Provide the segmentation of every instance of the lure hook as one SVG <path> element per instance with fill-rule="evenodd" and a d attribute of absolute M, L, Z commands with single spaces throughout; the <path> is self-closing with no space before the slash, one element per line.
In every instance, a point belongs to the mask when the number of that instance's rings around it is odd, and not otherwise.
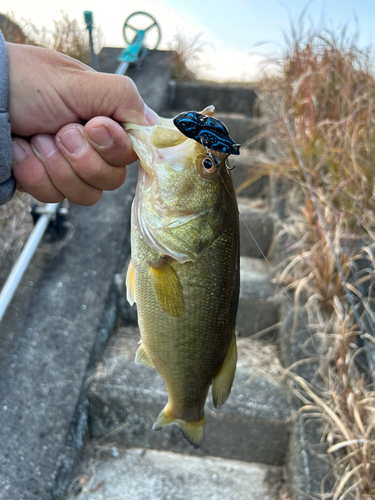
<path fill-rule="evenodd" d="M 233 165 L 231 168 L 228 162 L 228 159 L 229 155 L 226 155 L 228 156 L 224 159 L 226 168 L 228 169 L 226 170 L 232 171 L 236 166 L 237 165 Z"/>
<path fill-rule="evenodd" d="M 222 159 L 219 161 L 212 155 L 212 150 L 210 149 L 204 144 L 203 139 L 204 138 L 200 138 L 200 140 L 201 144 L 205 147 L 206 153 L 210 158 L 216 167 L 218 167 L 224 160 L 225 167 L 230 171 L 234 169 L 236 165 L 235 165 L 232 167 L 231 168 L 228 162 L 228 158 L 230 155 L 229 153 Z"/>

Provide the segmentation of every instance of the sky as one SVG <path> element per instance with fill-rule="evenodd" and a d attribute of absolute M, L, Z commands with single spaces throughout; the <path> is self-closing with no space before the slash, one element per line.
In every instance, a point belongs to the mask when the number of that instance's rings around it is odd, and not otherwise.
<path fill-rule="evenodd" d="M 61 18 L 61 11 L 67 12 L 72 18 L 83 19 L 83 11 L 92 10 L 94 17 L 94 24 L 101 27 L 104 37 L 104 46 L 124 46 L 122 30 L 125 19 L 134 11 L 144 11 L 150 13 L 157 19 L 162 31 L 162 40 L 159 49 L 168 49 L 175 35 L 179 33 L 190 39 L 200 34 L 199 42 L 204 44 L 201 57 L 200 78 L 221 81 L 252 81 L 257 79 L 269 56 L 280 54 L 283 46 L 283 32 L 290 32 L 290 23 L 291 19 L 297 24 L 302 11 L 307 5 L 306 26 L 312 21 L 316 27 L 322 24 L 338 30 L 347 24 L 350 33 L 359 32 L 359 43 L 362 47 L 370 45 L 375 47 L 375 0 L 315 0 L 311 2 L 292 0 L 139 0 L 135 1 L 121 0 L 68 0 L 61 1 L 39 0 L 33 3 L 29 0 L 2 0 L 0 6 L 2 13 L 13 12 L 16 19 L 29 18 L 38 27 L 52 28 L 54 19 Z"/>

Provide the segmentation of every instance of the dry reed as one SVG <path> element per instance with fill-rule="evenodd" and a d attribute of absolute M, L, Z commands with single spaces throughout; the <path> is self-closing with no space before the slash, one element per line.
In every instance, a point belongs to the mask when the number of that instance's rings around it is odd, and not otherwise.
<path fill-rule="evenodd" d="M 328 454 L 333 464 L 330 479 L 335 483 L 332 491 L 324 480 L 316 498 L 337 500 L 375 498 L 375 393 L 373 384 L 375 317 L 373 313 L 373 299 L 375 212 L 375 182 L 373 157 L 375 133 L 375 79 L 370 51 L 357 48 L 355 37 L 348 37 L 345 28 L 339 35 L 323 29 L 311 29 L 305 33 L 302 27 L 286 37 L 287 49 L 279 64 L 278 76 L 263 80 L 262 106 L 266 126 L 262 135 L 267 138 L 272 160 L 258 164 L 253 179 L 265 173 L 283 177 L 294 186 L 288 193 L 287 216 L 281 223 L 282 231 L 287 234 L 286 260 L 279 279 L 286 289 L 293 290 L 297 304 L 302 296 L 309 310 L 309 317 L 314 317 L 327 338 L 328 352 L 320 359 L 319 374 L 324 383 L 323 390 L 289 370 L 289 377 L 303 403 L 303 410 L 327 423 L 324 438 L 329 443 Z"/>

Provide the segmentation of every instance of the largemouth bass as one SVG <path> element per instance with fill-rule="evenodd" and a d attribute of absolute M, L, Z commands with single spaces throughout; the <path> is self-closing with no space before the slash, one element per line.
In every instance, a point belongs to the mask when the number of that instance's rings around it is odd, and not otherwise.
<path fill-rule="evenodd" d="M 136 355 L 136 362 L 155 367 L 163 377 L 168 393 L 168 402 L 153 426 L 155 430 L 172 423 L 178 424 L 186 438 L 197 446 L 201 443 L 205 424 L 204 405 L 211 384 L 214 407 L 220 407 L 229 396 L 235 372 L 237 356 L 234 332 L 239 290 L 239 225 L 237 204 L 230 171 L 226 168 L 223 153 L 214 151 L 209 155 L 201 144 L 183 135 L 170 120 L 161 118 L 161 125 L 145 127 L 128 123 L 124 124 L 140 161 L 138 184 L 132 208 L 131 237 L 132 256 L 127 275 L 127 296 L 130 303 L 136 302 L 141 336 L 141 343 Z M 202 112 L 210 116 L 214 116 L 214 107 L 210 106 Z"/>

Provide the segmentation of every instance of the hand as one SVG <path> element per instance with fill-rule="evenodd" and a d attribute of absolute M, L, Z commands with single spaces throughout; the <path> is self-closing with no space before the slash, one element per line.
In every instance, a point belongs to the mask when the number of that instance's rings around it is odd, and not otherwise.
<path fill-rule="evenodd" d="M 159 123 L 159 117 L 145 105 L 132 80 L 124 76 L 96 72 L 82 63 L 59 53 L 37 47 L 7 43 L 9 71 L 9 111 L 12 133 L 18 135 L 13 142 L 14 149 L 13 172 L 19 190 L 28 192 L 41 202 L 58 202 L 66 198 L 70 201 L 82 205 L 92 205 L 100 199 L 103 190 L 114 190 L 124 182 L 126 175 L 126 166 L 137 159 L 126 132 L 117 122 L 128 121 L 142 125 Z M 30 142 L 20 137 L 31 137 Z"/>

